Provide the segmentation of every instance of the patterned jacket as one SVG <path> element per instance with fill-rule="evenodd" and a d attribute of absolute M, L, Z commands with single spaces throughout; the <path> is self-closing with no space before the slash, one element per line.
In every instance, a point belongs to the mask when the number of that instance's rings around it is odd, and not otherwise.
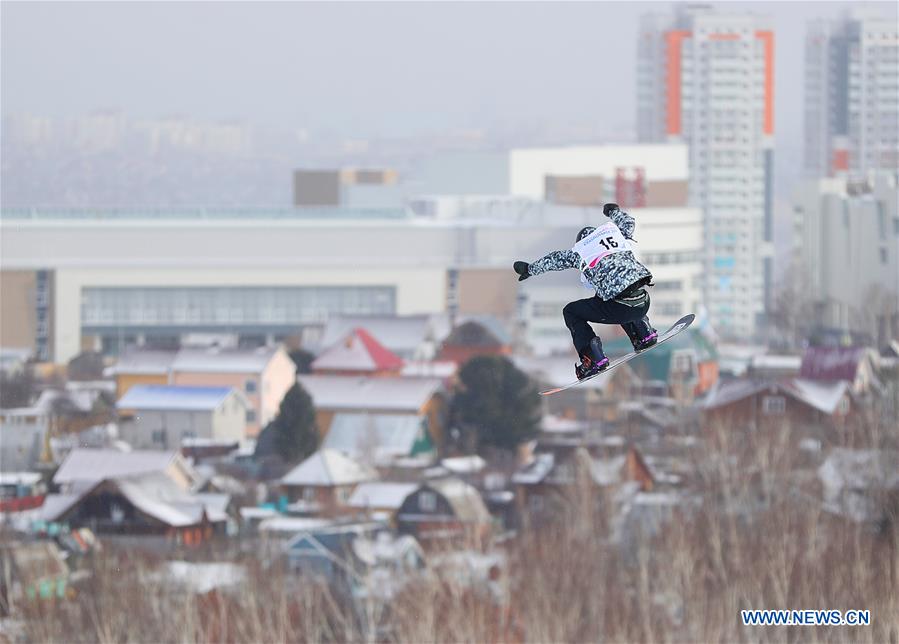
<path fill-rule="evenodd" d="M 653 277 L 648 269 L 637 260 L 630 250 L 613 254 L 602 259 L 596 267 L 584 269 L 584 275 L 589 283 L 596 289 L 596 294 L 601 300 L 606 301 L 614 299 L 639 280 Z M 576 251 L 570 250 L 554 251 L 530 264 L 528 271 L 531 276 L 547 272 L 580 267 L 580 257 Z M 626 239 L 631 240 L 635 229 L 635 219 L 621 210 L 615 210 L 608 216 L 620 230 Z"/>

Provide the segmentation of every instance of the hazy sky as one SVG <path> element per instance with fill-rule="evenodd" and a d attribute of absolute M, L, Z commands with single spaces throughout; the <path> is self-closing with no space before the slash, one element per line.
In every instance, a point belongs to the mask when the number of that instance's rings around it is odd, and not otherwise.
<path fill-rule="evenodd" d="M 636 28 L 640 13 L 670 8 L 669 3 L 181 3 L 79 3 L 2 2 L 2 111 L 73 117 L 100 108 L 119 108 L 133 116 L 157 117 L 177 113 L 204 119 L 237 119 L 273 127 L 327 129 L 353 136 L 404 135 L 427 129 L 493 127 L 500 123 L 524 124 L 552 119 L 580 124 L 601 123 L 600 131 L 630 134 L 634 128 Z M 850 2 L 732 2 L 727 6 L 770 14 L 776 30 L 777 132 L 800 132 L 802 51 L 805 22 L 812 17 L 838 15 Z M 880 3 L 895 16 L 895 3 Z"/>

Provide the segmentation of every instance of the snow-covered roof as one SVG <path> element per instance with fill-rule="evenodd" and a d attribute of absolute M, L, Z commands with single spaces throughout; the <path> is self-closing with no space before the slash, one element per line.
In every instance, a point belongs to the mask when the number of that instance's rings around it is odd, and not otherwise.
<path fill-rule="evenodd" d="M 547 414 L 543 417 L 541 425 L 541 431 L 548 433 L 556 433 L 560 434 L 571 433 L 576 433 L 584 431 L 588 425 L 585 421 L 576 419 L 566 418 L 559 416 Z"/>
<path fill-rule="evenodd" d="M 374 377 L 356 377 L 332 375 L 304 375 L 297 376 L 298 383 L 312 396 L 316 408 L 328 410 L 403 411 L 418 412 L 442 386 L 442 380 L 431 378 Z"/>
<path fill-rule="evenodd" d="M 116 404 L 118 409 L 139 410 L 194 411 L 212 411 L 218 408 L 235 389 L 227 387 L 185 386 L 163 385 L 133 385 Z"/>
<path fill-rule="evenodd" d="M 330 317 L 324 328 L 321 343 L 321 347 L 329 347 L 344 337 L 355 328 L 362 328 L 389 350 L 405 358 L 413 357 L 432 334 L 430 317 L 425 315 L 414 315 L 410 316 L 352 316 L 344 317 L 338 316 Z"/>
<path fill-rule="evenodd" d="M 362 483 L 354 490 L 347 503 L 348 507 L 361 508 L 381 508 L 398 509 L 406 498 L 417 489 L 418 485 L 414 483 L 403 483 L 374 481 Z"/>
<path fill-rule="evenodd" d="M 176 460 L 190 473 L 190 468 L 177 451 L 138 450 L 126 452 L 109 449 L 95 449 L 77 448 L 71 451 L 53 477 L 53 482 L 60 485 L 83 481 L 91 482 L 121 476 L 164 471 Z"/>
<path fill-rule="evenodd" d="M 14 485 L 31 486 L 40 482 L 42 475 L 36 472 L 0 472 L 0 485 Z"/>
<path fill-rule="evenodd" d="M 450 472 L 457 474 L 464 474 L 480 472 L 486 465 L 486 461 L 481 457 L 477 455 L 472 455 L 468 456 L 446 458 L 441 461 L 441 466 Z"/>
<path fill-rule="evenodd" d="M 163 472 L 157 470 L 130 474 L 122 474 L 96 477 L 90 484 L 73 493 L 48 495 L 42 507 L 42 519 L 50 521 L 58 519 L 86 496 L 102 481 L 112 481 L 122 495 L 139 511 L 168 525 L 177 527 L 193 525 L 201 522 L 205 510 L 207 518 L 214 523 L 227 520 L 227 515 L 217 510 L 214 503 L 210 502 L 213 507 L 207 509 L 206 504 L 200 497 L 190 494 L 182 488 L 169 476 Z"/>
<path fill-rule="evenodd" d="M 204 505 L 211 521 L 228 520 L 227 509 L 231 501 L 231 495 L 220 493 L 196 493 L 192 496 Z"/>
<path fill-rule="evenodd" d="M 89 490 L 83 490 L 78 493 L 54 494 L 48 494 L 40 508 L 41 512 L 41 519 L 45 521 L 55 521 L 78 502 Z"/>
<path fill-rule="evenodd" d="M 756 370 L 767 370 L 792 371 L 798 374 L 800 368 L 802 363 L 802 357 L 790 355 L 769 355 L 763 354 L 761 355 L 756 355 L 751 358 L 751 367 Z"/>
<path fill-rule="evenodd" d="M 445 379 L 454 376 L 458 370 L 458 363 L 450 361 L 413 361 L 405 363 L 400 371 L 400 375 L 406 377 L 427 377 Z"/>
<path fill-rule="evenodd" d="M 280 346 L 268 347 L 263 347 L 243 349 L 237 348 L 183 348 L 178 352 L 172 365 L 172 370 L 179 372 L 233 373 L 248 373 L 257 374 L 262 373 L 278 351 L 282 350 Z"/>
<path fill-rule="evenodd" d="M 431 488 L 445 498 L 452 508 L 456 518 L 464 522 L 485 523 L 490 522 L 490 515 L 477 489 L 462 480 L 451 478 L 432 480 L 424 483 L 423 487 Z"/>
<path fill-rule="evenodd" d="M 282 485 L 299 486 L 327 486 L 348 485 L 377 479 L 377 473 L 368 467 L 333 449 L 321 448 L 287 473 L 281 480 Z"/>
<path fill-rule="evenodd" d="M 105 372 L 110 375 L 127 374 L 144 375 L 164 375 L 169 373 L 176 356 L 177 352 L 139 349 L 127 350 L 119 356 L 117 362 Z"/>
<path fill-rule="evenodd" d="M 821 382 L 797 378 L 790 378 L 776 381 L 744 379 L 720 383 L 710 391 L 703 404 L 704 409 L 713 409 L 725 406 L 763 392 L 787 395 L 826 414 L 833 414 L 848 389 L 848 383 L 844 381 Z"/>
<path fill-rule="evenodd" d="M 552 469 L 555 463 L 555 456 L 551 453 L 542 453 L 535 455 L 531 461 L 512 475 L 512 482 L 516 484 L 537 484 L 544 480 Z"/>
<path fill-rule="evenodd" d="M 323 528 L 332 524 L 332 521 L 326 519 L 298 517 L 277 516 L 263 520 L 259 525 L 259 531 L 271 533 L 276 532 L 293 534 Z"/>
<path fill-rule="evenodd" d="M 124 497 L 140 511 L 168 525 L 177 527 L 197 524 L 201 521 L 206 506 L 198 499 L 186 493 L 169 477 L 158 471 L 131 476 L 116 477 L 117 487 Z"/>
<path fill-rule="evenodd" d="M 246 506 L 239 508 L 239 514 L 242 520 L 265 519 L 276 517 L 280 514 L 275 508 L 271 507 Z"/>
<path fill-rule="evenodd" d="M 338 450 L 351 456 L 368 455 L 378 459 L 410 455 L 416 442 L 422 433 L 422 419 L 415 415 L 407 414 L 377 414 L 340 412 L 334 415 L 331 426 L 321 447 Z"/>
<path fill-rule="evenodd" d="M 402 359 L 382 345 L 363 328 L 354 328 L 343 337 L 324 350 L 311 364 L 311 370 L 316 371 L 322 370 L 333 371 L 372 372 L 395 371 L 401 368 L 403 363 Z"/>

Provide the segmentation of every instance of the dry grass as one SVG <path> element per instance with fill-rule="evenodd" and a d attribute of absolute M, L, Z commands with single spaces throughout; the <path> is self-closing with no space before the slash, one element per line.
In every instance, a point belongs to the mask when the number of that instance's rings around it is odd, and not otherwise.
<path fill-rule="evenodd" d="M 818 503 L 791 484 L 797 456 L 787 448 L 789 427 L 784 438 L 720 435 L 711 440 L 696 465 L 702 504 L 673 516 L 656 536 L 638 535 L 621 544 L 608 539 L 609 516 L 584 491 L 573 490 L 568 512 L 559 524 L 525 532 L 506 548 L 507 572 L 496 582 L 472 588 L 432 574 L 411 584 L 387 606 L 363 603 L 354 607 L 325 588 L 282 571 L 249 567 L 247 580 L 236 593 L 214 593 L 199 597 L 177 592 L 150 573 L 159 563 L 109 551 L 97 562 L 93 580 L 74 602 L 34 607 L 28 617 L 29 638 L 41 642 L 196 642 L 376 641 L 431 642 L 899 642 L 899 530 L 894 507 L 879 529 L 856 525 L 821 512 Z M 870 609 L 873 623 L 860 627 L 742 627 L 739 610 L 750 609 Z M 752 500 L 752 512 L 743 511 Z"/>

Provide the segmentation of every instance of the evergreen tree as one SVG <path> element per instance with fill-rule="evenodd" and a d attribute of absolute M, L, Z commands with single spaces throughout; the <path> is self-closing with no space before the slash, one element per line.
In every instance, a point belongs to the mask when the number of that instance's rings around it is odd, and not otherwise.
<path fill-rule="evenodd" d="M 311 370 L 311 363 L 315 360 L 315 355 L 304 349 L 298 348 L 289 352 L 288 354 L 295 364 L 297 373 L 308 374 Z"/>
<path fill-rule="evenodd" d="M 277 455 L 286 462 L 297 462 L 311 454 L 318 448 L 318 434 L 315 421 L 315 411 L 311 397 L 297 382 L 287 392 L 281 402 L 278 415 L 264 428 L 257 441 L 255 456 Z"/>
<path fill-rule="evenodd" d="M 452 418 L 454 423 L 463 433 L 464 443 L 475 443 L 480 447 L 491 446 L 512 450 L 519 444 L 535 437 L 538 431 L 541 417 L 539 397 L 536 388 L 525 373 L 516 368 L 509 359 L 503 356 L 477 356 L 468 361 L 459 372 L 460 384 L 452 404 Z"/>

